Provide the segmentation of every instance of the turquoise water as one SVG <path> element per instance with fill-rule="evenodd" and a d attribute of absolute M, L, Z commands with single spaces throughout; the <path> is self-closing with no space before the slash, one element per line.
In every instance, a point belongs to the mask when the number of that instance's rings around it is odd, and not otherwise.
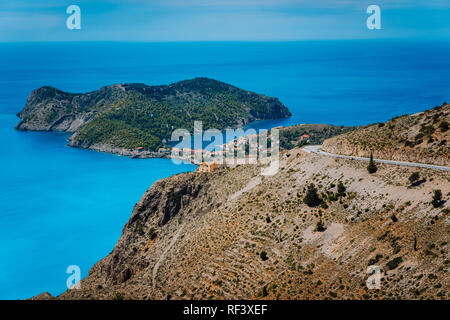
<path fill-rule="evenodd" d="M 65 290 L 67 277 L 66 268 L 70 265 L 78 265 L 84 278 L 93 264 L 108 254 L 112 249 L 120 236 L 122 228 L 127 221 L 135 204 L 154 181 L 181 172 L 193 170 L 194 166 L 188 165 L 175 166 L 169 159 L 133 159 L 80 149 L 76 149 L 65 146 L 67 135 L 48 133 L 20 132 L 11 130 L 18 119 L 10 115 L 0 115 L 0 142 L 2 147 L 0 173 L 1 178 L 0 199 L 0 299 L 10 299 L 25 298 L 46 291 L 57 294 Z"/>
<path fill-rule="evenodd" d="M 21 110 L 31 90 L 47 84 L 70 92 L 86 92 L 114 83 L 139 82 L 150 84 L 163 84 L 200 76 L 211 77 L 243 88 L 279 98 L 294 114 L 287 119 L 255 123 L 254 127 L 260 128 L 301 123 L 326 123 L 348 125 L 364 124 L 382 121 L 401 114 L 416 112 L 450 100 L 450 42 L 371 41 L 323 41 L 279 43 L 0 43 L 0 299 L 25 298 L 46 291 L 56 295 L 65 290 L 67 265 L 79 265 L 84 277 L 93 264 L 112 250 L 135 203 L 155 180 L 193 169 L 191 165 L 176 166 L 168 159 L 132 159 L 66 147 L 67 135 L 54 133 L 18 132 L 12 129 L 19 119 L 14 115 Z"/>

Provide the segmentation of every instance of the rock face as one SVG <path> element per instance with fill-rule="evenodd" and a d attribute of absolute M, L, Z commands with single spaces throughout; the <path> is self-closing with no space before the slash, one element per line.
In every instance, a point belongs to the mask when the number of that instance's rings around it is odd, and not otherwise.
<path fill-rule="evenodd" d="M 273 176 L 260 176 L 262 168 L 255 165 L 244 165 L 208 173 L 192 172 L 177 175 L 154 183 L 136 205 L 113 251 L 90 270 L 88 277 L 82 280 L 80 290 L 68 290 L 57 299 L 266 299 L 417 299 L 426 298 L 449 299 L 449 254 L 450 234 L 448 205 L 434 209 L 430 202 L 434 189 L 440 188 L 447 201 L 450 190 L 450 178 L 446 172 L 379 164 L 377 173 L 370 175 L 365 168 L 367 163 L 303 153 L 298 147 L 284 153 L 280 160 L 280 170 Z M 372 264 L 381 269 L 381 290 L 371 290 L 366 287 L 367 269 Z M 309 183 L 314 183 L 325 206 L 310 208 L 303 201 Z M 416 170 L 427 182 L 411 187 L 408 177 Z M 316 231 L 319 220 L 323 222 L 324 232 Z M 343 183 L 346 190 L 338 192 L 339 181 Z"/>
<path fill-rule="evenodd" d="M 187 173 L 176 175 L 170 178 L 158 181 L 150 188 L 136 205 L 128 222 L 124 227 L 122 236 L 119 240 L 112 254 L 96 264 L 89 273 L 95 277 L 98 273 L 107 275 L 98 285 L 104 288 L 124 283 L 144 270 L 149 270 L 150 264 L 145 257 L 154 243 L 160 242 L 160 238 L 165 238 L 177 228 L 179 223 L 185 219 L 185 215 L 192 214 L 193 202 L 204 211 L 214 207 L 214 201 L 202 204 L 202 200 L 210 186 L 208 182 L 209 178 L 207 175 L 195 175 Z"/>
<path fill-rule="evenodd" d="M 122 85 L 113 85 L 115 86 L 103 87 L 97 91 L 84 94 L 75 94 L 69 93 L 47 86 L 32 91 L 23 110 L 18 115 L 22 120 L 17 124 L 16 129 L 26 131 L 59 131 L 72 133 L 100 113 L 109 109 L 113 103 L 124 96 L 125 91 Z"/>
<path fill-rule="evenodd" d="M 221 130 L 230 127 L 242 126 L 252 121 L 287 117 L 291 115 L 288 109 L 277 99 L 243 90 L 222 82 L 206 78 L 197 78 L 163 86 L 149 86 L 142 84 L 121 84 L 103 87 L 99 90 L 84 94 L 67 93 L 51 87 L 43 87 L 32 92 L 24 108 L 18 115 L 22 119 L 15 128 L 19 130 L 60 131 L 74 133 L 70 139 L 70 146 L 85 148 L 112 150 L 127 149 L 132 150 L 140 147 L 148 151 L 157 151 L 162 145 L 162 141 L 170 139 L 172 132 L 176 129 L 186 129 L 192 132 L 194 120 L 203 121 L 203 129 L 214 128 Z"/>
<path fill-rule="evenodd" d="M 371 152 L 375 158 L 403 161 L 425 163 L 437 165 L 449 166 L 450 162 L 450 130 L 447 129 L 450 122 L 450 104 L 443 104 L 442 106 L 412 115 L 408 115 L 395 118 L 384 123 L 375 124 L 327 139 L 323 144 L 322 149 L 331 153 L 364 157 L 369 157 Z"/>

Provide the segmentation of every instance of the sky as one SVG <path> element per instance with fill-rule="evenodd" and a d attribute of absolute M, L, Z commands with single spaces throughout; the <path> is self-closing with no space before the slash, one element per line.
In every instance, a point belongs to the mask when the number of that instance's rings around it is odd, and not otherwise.
<path fill-rule="evenodd" d="M 450 39 L 450 1 L 445 0 L 261 0 L 0 0 L 0 42 L 33 41 L 280 41 L 343 39 L 401 38 L 415 38 Z M 66 21 L 69 16 L 65 11 L 69 5 L 78 5 L 81 10 L 81 30 L 69 30 L 66 26 Z M 369 30 L 365 24 L 369 14 L 365 11 L 369 5 L 378 5 L 381 10 L 381 30 Z"/>

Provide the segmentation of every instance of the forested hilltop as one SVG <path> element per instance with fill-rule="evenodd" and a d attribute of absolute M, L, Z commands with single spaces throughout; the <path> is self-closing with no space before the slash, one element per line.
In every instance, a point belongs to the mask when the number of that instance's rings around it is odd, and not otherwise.
<path fill-rule="evenodd" d="M 203 121 L 203 129 L 213 128 L 222 129 L 244 125 L 252 121 L 287 117 L 292 114 L 278 99 L 247 91 L 216 80 L 205 78 L 196 78 L 162 86 L 148 86 L 144 84 L 121 84 L 104 87 L 99 90 L 84 94 L 67 93 L 51 87 L 43 87 L 32 92 L 23 111 L 18 114 L 21 119 L 16 128 L 20 130 L 61 131 L 74 133 L 70 140 L 70 145 L 78 147 L 99 149 L 99 145 L 112 149 L 134 149 L 141 146 L 144 150 L 154 151 L 163 146 L 163 139 L 169 139 L 174 129 L 185 128 L 192 132 L 194 120 Z"/>

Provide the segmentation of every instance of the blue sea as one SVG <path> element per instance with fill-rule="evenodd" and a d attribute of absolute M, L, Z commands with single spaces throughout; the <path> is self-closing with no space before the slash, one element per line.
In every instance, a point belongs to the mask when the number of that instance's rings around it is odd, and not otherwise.
<path fill-rule="evenodd" d="M 279 98 L 294 114 L 288 119 L 258 122 L 252 126 L 259 128 L 306 123 L 327 123 L 339 125 L 359 125 L 383 121 L 396 116 L 426 109 L 450 100 L 450 42 L 400 40 L 270 42 L 128 43 L 0 43 L 0 299 L 22 299 L 47 291 L 56 296 L 66 290 L 66 270 L 69 265 L 79 265 L 84 278 L 95 262 L 107 255 L 113 248 L 135 204 L 154 181 L 181 172 L 194 170 L 193 165 L 176 165 L 166 159 L 133 159 L 67 147 L 67 134 L 55 133 L 19 132 L 13 129 L 19 119 L 14 115 L 22 109 L 31 90 L 47 85 L 71 92 L 88 92 L 109 84 L 137 82 L 158 85 L 201 76 L 214 78 L 248 90 Z"/>

